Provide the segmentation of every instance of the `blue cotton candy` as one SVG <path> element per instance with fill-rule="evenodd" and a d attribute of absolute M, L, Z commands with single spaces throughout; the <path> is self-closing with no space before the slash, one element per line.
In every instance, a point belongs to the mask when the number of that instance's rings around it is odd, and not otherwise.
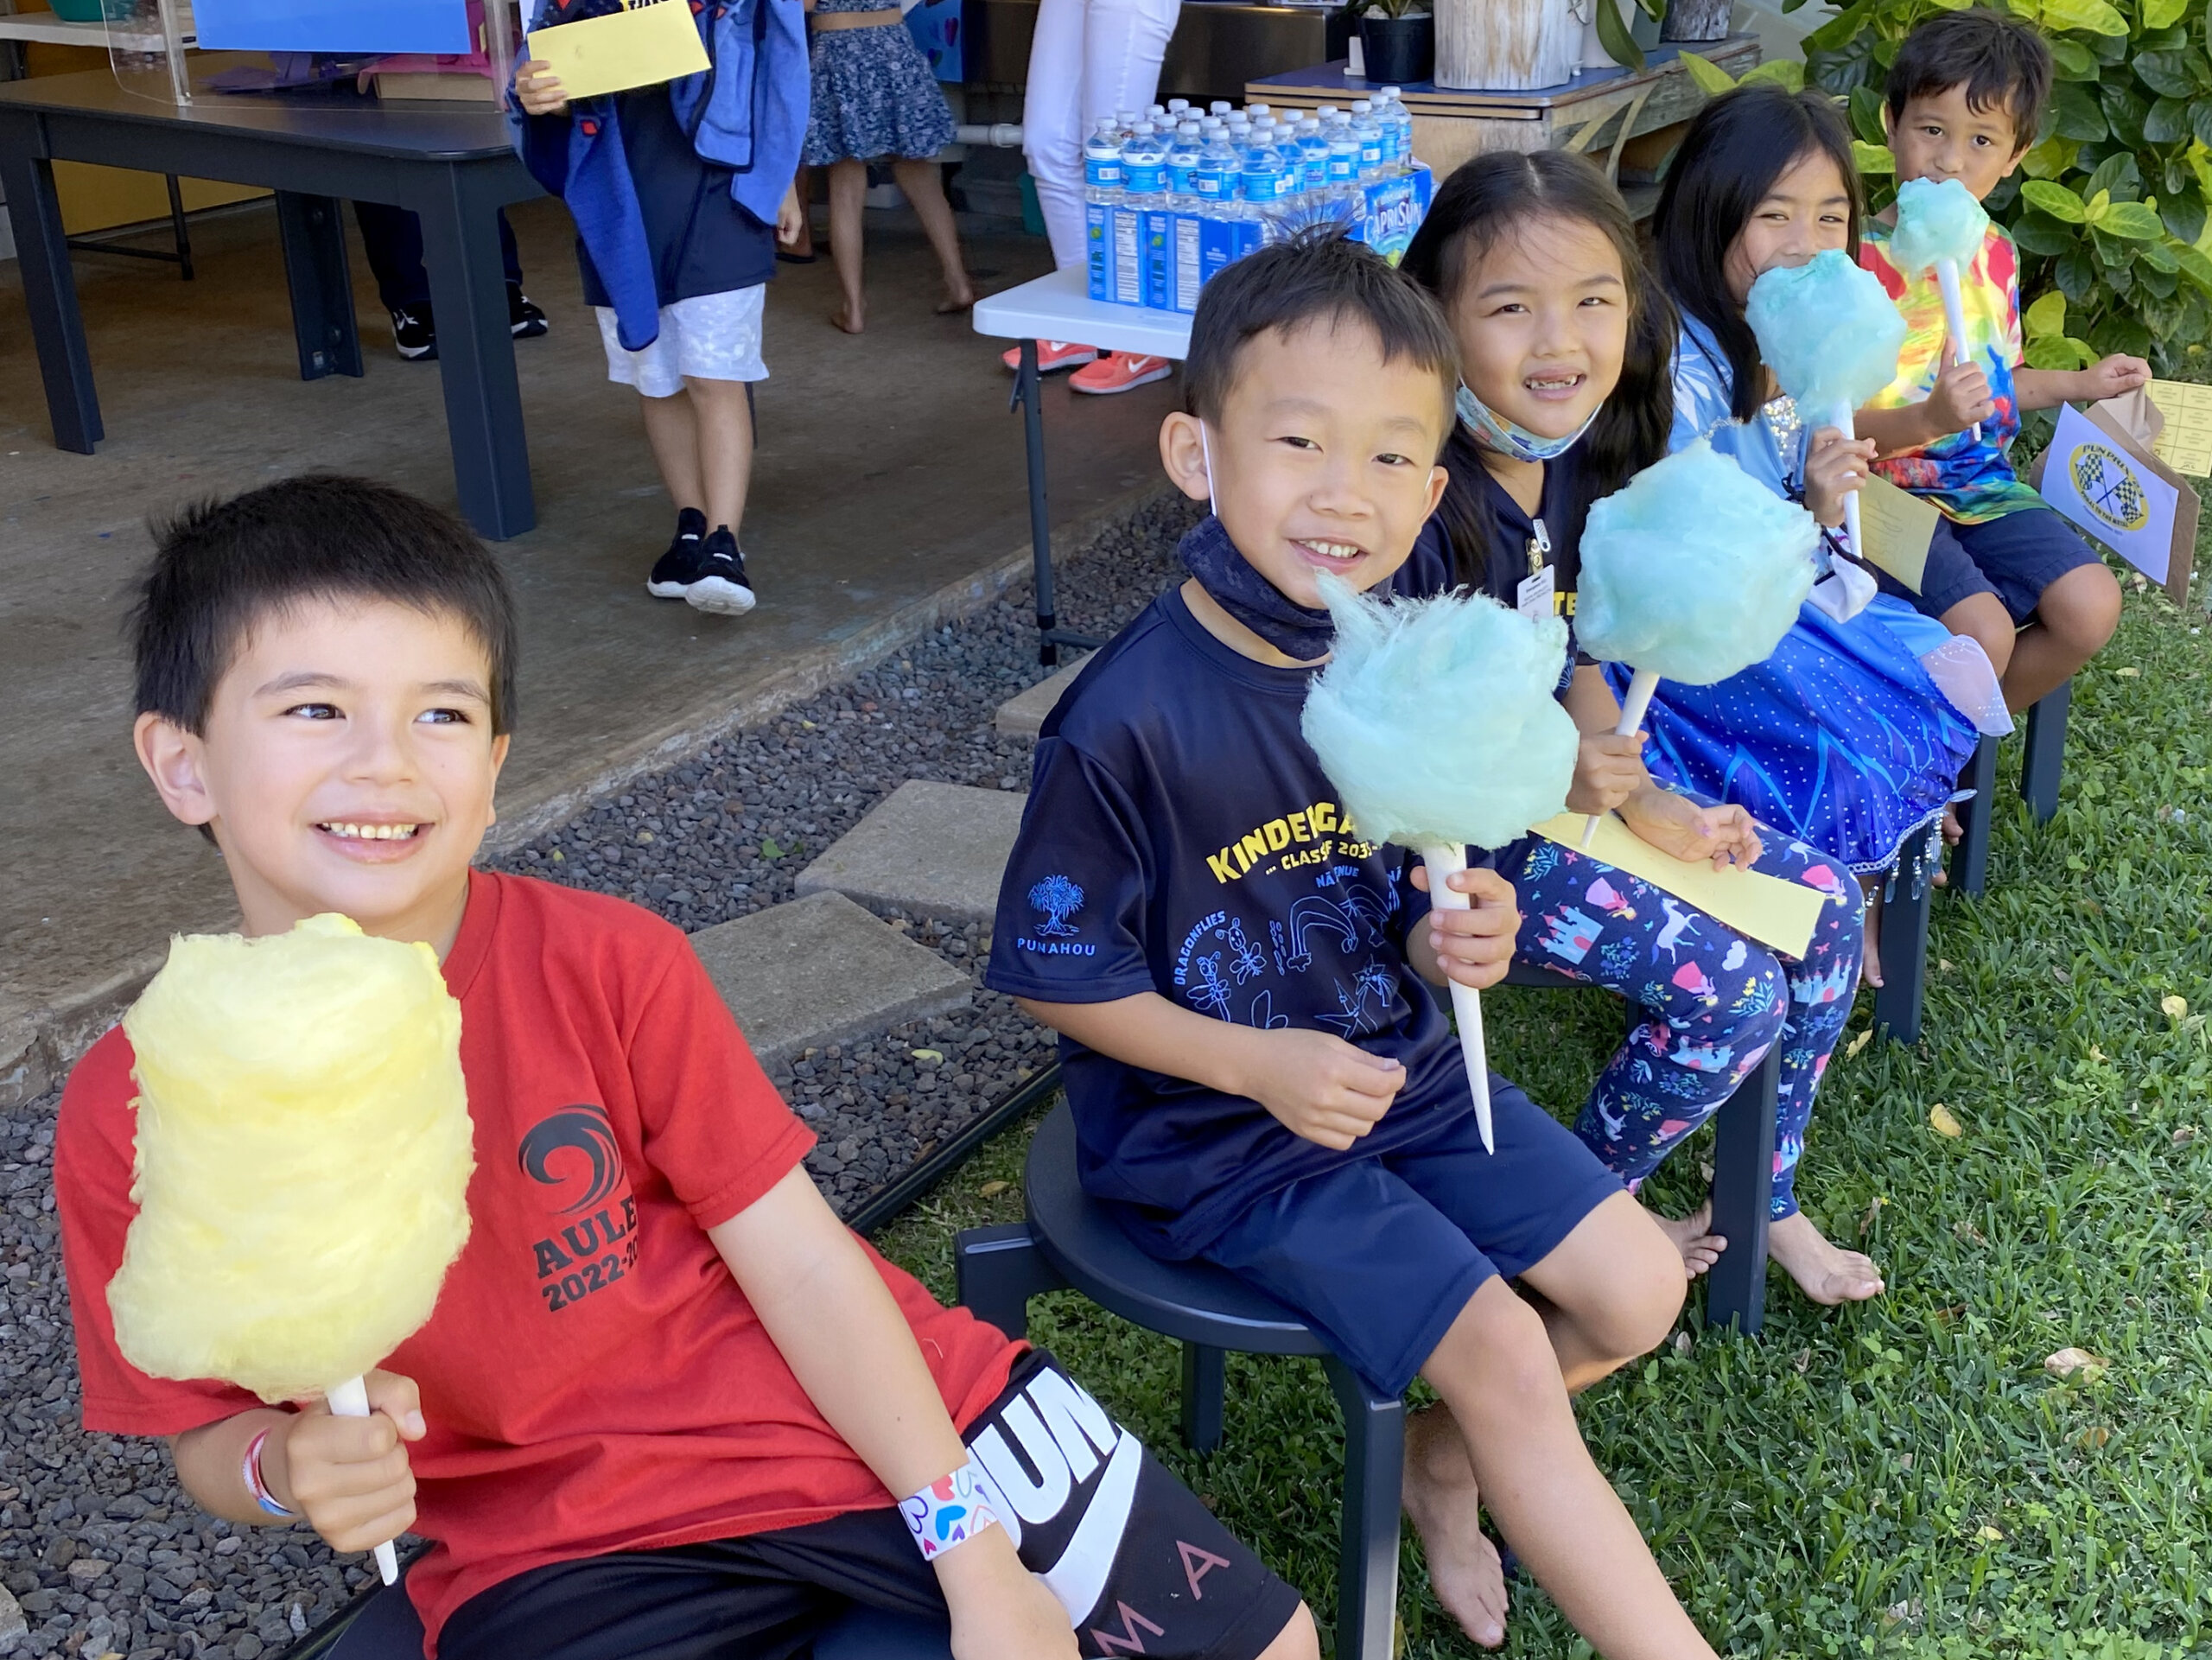
<path fill-rule="evenodd" d="M 1910 180 L 1899 186 L 1897 200 L 1897 221 L 1888 245 L 1888 256 L 1897 270 L 1909 275 L 1923 272 L 1948 258 L 1963 270 L 1980 251 L 1991 220 L 1963 182 L 1952 178 L 1940 182 L 1926 180 Z"/>
<path fill-rule="evenodd" d="M 1714 684 L 1766 659 L 1792 626 L 1815 578 L 1816 522 L 1808 511 L 1775 494 L 1701 439 L 1638 474 L 1624 488 L 1592 504 L 1581 535 L 1576 635 L 1586 652 L 1688 685 Z"/>
<path fill-rule="evenodd" d="M 1563 811 L 1579 747 L 1578 729 L 1554 695 L 1564 665 L 1567 633 L 1557 618 L 1530 620 L 1479 594 L 1450 594 L 1427 600 L 1377 604 L 1325 576 L 1319 585 L 1337 628 L 1332 658 L 1308 691 L 1301 728 L 1363 837 L 1410 848 L 1463 843 L 1497 849 Z"/>
<path fill-rule="evenodd" d="M 1892 381 L 1908 327 L 1878 279 L 1840 251 L 1822 251 L 1802 267 L 1773 267 L 1757 278 L 1748 296 L 1747 320 L 1755 334 L 1764 362 L 1810 424 L 1825 424 L 1866 404 Z"/>

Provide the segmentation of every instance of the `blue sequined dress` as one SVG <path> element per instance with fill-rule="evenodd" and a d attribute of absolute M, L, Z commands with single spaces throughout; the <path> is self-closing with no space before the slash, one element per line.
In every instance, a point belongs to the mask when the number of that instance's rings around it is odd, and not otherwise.
<path fill-rule="evenodd" d="M 1707 688 L 1662 680 L 1649 708 L 1646 764 L 1658 781 L 1745 806 L 1756 819 L 1782 828 L 1862 874 L 1889 869 L 1906 843 L 1940 817 L 1979 739 L 1973 723 L 1939 690 L 1919 659 L 1948 637 L 1941 626 L 1885 595 L 1841 624 L 1809 602 L 1768 661 Z M 1788 398 L 1774 399 L 1750 423 L 1733 422 L 1728 361 L 1700 323 L 1685 317 L 1674 365 L 1675 449 L 1705 436 L 1753 477 L 1785 497 L 1800 497 L 1806 435 Z M 1616 694 L 1625 692 L 1630 673 L 1624 665 L 1606 665 Z"/>

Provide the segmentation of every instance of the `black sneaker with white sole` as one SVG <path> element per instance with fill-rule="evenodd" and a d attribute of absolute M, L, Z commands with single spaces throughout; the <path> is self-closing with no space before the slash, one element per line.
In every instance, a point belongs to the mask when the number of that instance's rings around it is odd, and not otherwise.
<path fill-rule="evenodd" d="M 715 614 L 736 615 L 748 612 L 756 603 L 756 596 L 747 580 L 741 551 L 728 526 L 718 526 L 706 539 L 703 573 L 685 590 L 684 598 L 692 607 Z"/>
<path fill-rule="evenodd" d="M 418 307 L 390 308 L 395 346 L 399 356 L 407 360 L 432 360 L 437 357 L 435 329 L 431 308 L 426 303 Z"/>
<path fill-rule="evenodd" d="M 707 573 L 707 526 L 703 513 L 696 508 L 681 509 L 677 534 L 650 574 L 646 588 L 656 598 L 685 600 L 690 587 Z"/>
<path fill-rule="evenodd" d="M 510 283 L 507 287 L 512 337 L 516 339 L 540 338 L 549 332 L 550 325 L 545 313 L 523 293 L 519 284 Z"/>

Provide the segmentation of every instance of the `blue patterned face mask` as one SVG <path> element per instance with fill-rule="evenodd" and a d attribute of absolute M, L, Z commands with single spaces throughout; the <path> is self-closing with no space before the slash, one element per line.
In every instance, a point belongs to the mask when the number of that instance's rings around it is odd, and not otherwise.
<path fill-rule="evenodd" d="M 1458 418 L 1468 428 L 1478 446 L 1524 462 L 1546 462 L 1562 455 L 1583 437 L 1602 409 L 1602 403 L 1571 435 L 1555 439 L 1535 434 L 1490 410 L 1462 382 L 1454 398 Z"/>

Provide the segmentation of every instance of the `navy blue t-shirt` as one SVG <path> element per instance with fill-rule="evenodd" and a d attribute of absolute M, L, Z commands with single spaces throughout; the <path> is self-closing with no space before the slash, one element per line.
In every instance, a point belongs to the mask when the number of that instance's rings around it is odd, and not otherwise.
<path fill-rule="evenodd" d="M 1118 1062 L 1063 1038 L 1061 1051 L 1086 1190 L 1110 1202 L 1161 1255 L 1194 1256 L 1257 1199 L 1298 1179 L 1410 1143 L 1471 1103 L 1457 1040 L 1404 954 L 1408 927 L 1427 912 L 1428 897 L 1410 884 L 1411 854 L 1361 838 L 1299 728 L 1313 671 L 1260 665 L 1212 639 L 1173 589 L 1160 597 L 1084 669 L 1042 730 L 1024 823 L 1001 887 L 987 983 L 1001 992 L 1058 1003 L 1104 1002 L 1148 991 L 1219 1020 L 1259 1027 L 1326 1030 L 1407 1066 L 1406 1086 L 1370 1135 L 1341 1154 L 1295 1136 L 1255 1102 Z"/>

